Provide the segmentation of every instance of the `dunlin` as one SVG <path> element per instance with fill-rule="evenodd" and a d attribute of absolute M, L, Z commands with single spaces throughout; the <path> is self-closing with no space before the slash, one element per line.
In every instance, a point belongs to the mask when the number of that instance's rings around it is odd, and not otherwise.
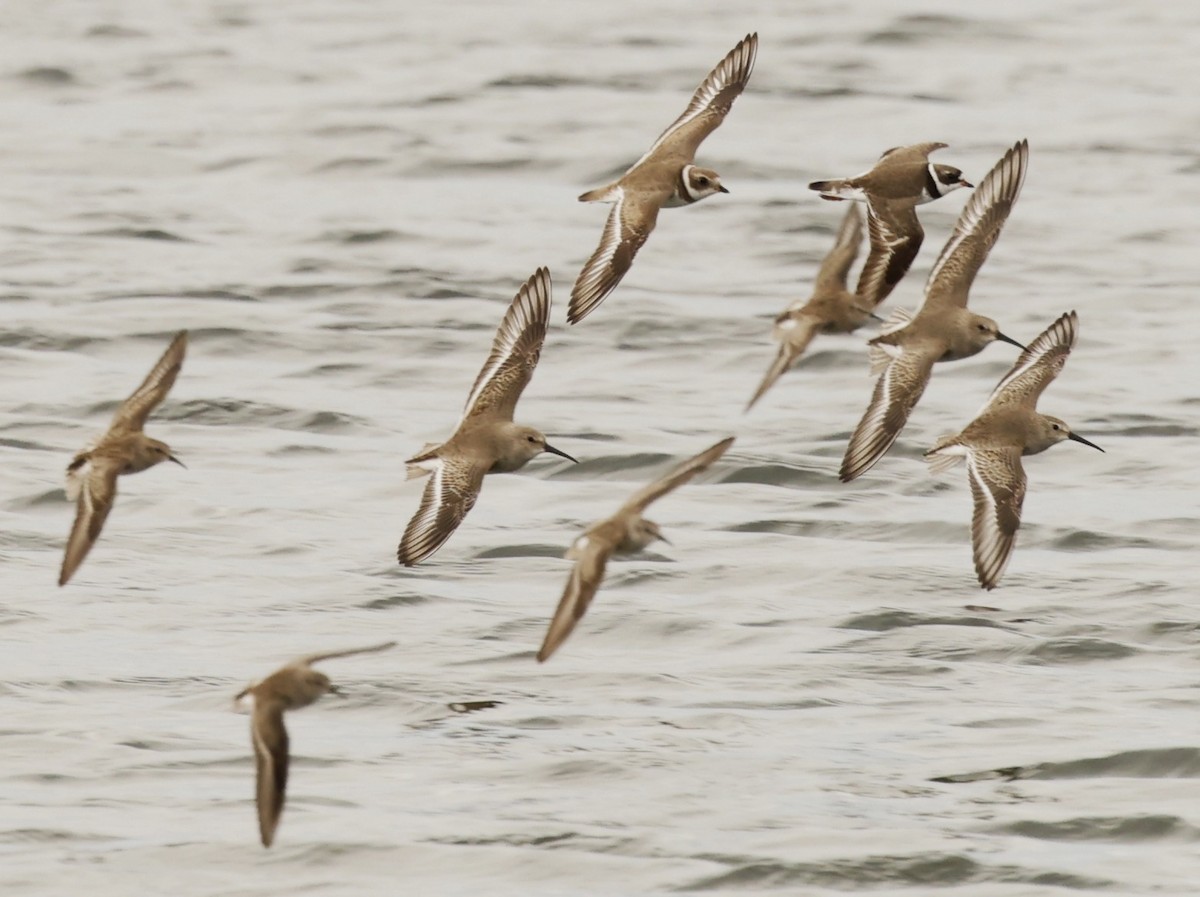
<path fill-rule="evenodd" d="M 649 150 L 615 182 L 580 195 L 580 202 L 613 202 L 599 245 L 574 283 L 567 318 L 572 325 L 583 319 L 615 288 L 631 266 L 635 255 L 654 228 L 660 209 L 688 205 L 717 193 L 728 193 L 715 171 L 693 165 L 694 155 L 702 141 L 719 126 L 746 85 L 753 68 L 757 50 L 757 34 L 750 34 L 737 44 L 700 84 L 682 115 L 662 133 Z"/>
<path fill-rule="evenodd" d="M 873 466 L 893 444 L 927 385 L 934 363 L 971 357 L 998 339 L 1024 349 L 1021 344 L 1000 332 L 995 320 L 967 311 L 969 292 L 976 275 L 1000 233 L 1024 182 L 1028 161 L 1028 144 L 1023 139 L 1006 152 L 977 187 L 960 215 L 952 235 L 933 266 L 925 288 L 924 302 L 915 317 L 898 310 L 880 335 L 870 341 L 872 373 L 880 372 L 869 406 L 851 438 L 840 469 L 841 481 L 849 482 Z"/>
<path fill-rule="evenodd" d="M 171 452 L 167 444 L 142 433 L 147 416 L 161 403 L 173 385 L 181 368 L 187 345 L 187 331 L 180 331 L 140 386 L 120 405 L 106 433 L 74 457 L 67 469 L 66 491 L 68 499 L 77 502 L 76 517 L 68 539 L 58 584 L 65 585 L 79 567 L 98 538 L 116 497 L 116 482 L 119 475 L 139 472 L 167 460 L 185 466 Z"/>
<path fill-rule="evenodd" d="M 924 235 L 915 206 L 935 200 L 956 188 L 972 186 L 955 166 L 927 162 L 929 154 L 948 145 L 943 143 L 929 142 L 887 150 L 870 170 L 852 178 L 815 181 L 808 188 L 819 191 L 825 200 L 861 200 L 867 204 L 870 251 L 854 291 L 874 308 L 885 299 L 908 270 L 919 251 Z"/>
<path fill-rule="evenodd" d="M 331 659 L 394 648 L 395 641 L 372 646 L 303 657 L 281 668 L 263 680 L 246 688 L 236 696 L 235 703 L 251 710 L 251 738 L 256 760 L 256 801 L 261 841 L 264 847 L 271 847 L 284 805 L 289 767 L 289 738 L 283 719 L 285 711 L 300 709 L 313 703 L 324 694 L 338 692 L 326 675 L 311 668 L 312 664 Z"/>
<path fill-rule="evenodd" d="M 847 273 L 858 253 L 862 234 L 862 218 L 856 205 L 850 205 L 837 234 L 835 244 L 824 260 L 818 272 L 812 294 L 807 300 L 793 304 L 776 318 L 773 334 L 780 344 L 775 358 L 761 383 L 746 407 L 747 412 L 795 362 L 801 356 L 817 333 L 851 333 L 872 316 L 873 307 L 855 294 L 847 290 Z"/>
<path fill-rule="evenodd" d="M 540 267 L 516 294 L 501 323 L 490 354 L 473 387 L 457 430 L 445 443 L 429 445 L 407 461 L 407 479 L 432 473 L 419 507 L 409 523 L 398 549 L 398 561 L 411 567 L 433 554 L 451 535 L 474 504 L 487 473 L 516 471 L 541 452 L 550 452 L 574 462 L 575 458 L 548 444 L 541 431 L 512 422 L 514 411 L 522 392 L 533 375 L 547 331 L 551 301 L 551 281 L 548 269 Z"/>
<path fill-rule="evenodd" d="M 644 518 L 642 514 L 650 504 L 694 477 L 721 457 L 734 441 L 733 436 L 718 443 L 674 468 L 662 477 L 638 491 L 613 515 L 592 525 L 573 543 L 566 556 L 576 562 L 537 656 L 539 663 L 547 660 L 570 634 L 585 613 L 601 583 L 609 557 L 614 553 L 636 552 L 656 540 L 668 541 L 655 523 Z"/>
<path fill-rule="evenodd" d="M 1078 335 L 1078 320 L 1074 310 L 1060 317 L 1033 341 L 999 383 L 985 406 L 971 423 L 959 433 L 941 438 L 925 455 L 935 473 L 948 469 L 965 459 L 974 502 L 972 534 L 975 569 L 981 586 L 989 590 L 996 586 L 1013 552 L 1027 481 L 1020 457 L 1036 454 L 1067 439 L 1104 451 L 1098 446 L 1075 433 L 1060 419 L 1038 413 L 1035 407 L 1042 392 L 1062 369 Z"/>

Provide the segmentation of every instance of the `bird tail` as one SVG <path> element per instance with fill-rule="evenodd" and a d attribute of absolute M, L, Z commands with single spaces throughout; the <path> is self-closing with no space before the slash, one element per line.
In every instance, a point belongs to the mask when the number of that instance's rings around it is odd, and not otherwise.
<path fill-rule="evenodd" d="M 940 437 L 932 448 L 925 453 L 924 457 L 929 465 L 931 473 L 938 474 L 953 468 L 966 459 L 967 449 L 958 440 L 959 434 L 947 434 Z"/>
<path fill-rule="evenodd" d="M 406 481 L 416 479 L 430 474 L 436 468 L 437 451 L 442 445 L 438 443 L 427 443 L 420 452 L 406 461 Z"/>
<path fill-rule="evenodd" d="M 848 179 L 831 179 L 812 182 L 808 185 L 809 189 L 819 192 L 822 198 L 833 201 L 856 199 L 861 198 L 861 191 L 853 187 Z"/>
<path fill-rule="evenodd" d="M 585 192 L 578 197 L 578 201 L 583 202 L 601 202 L 613 200 L 616 184 L 614 183 Z"/>

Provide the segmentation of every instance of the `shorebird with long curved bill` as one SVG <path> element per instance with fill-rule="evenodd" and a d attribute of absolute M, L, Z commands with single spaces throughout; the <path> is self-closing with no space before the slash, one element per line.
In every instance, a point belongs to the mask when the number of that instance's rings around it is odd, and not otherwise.
<path fill-rule="evenodd" d="M 923 242 L 924 234 L 915 206 L 933 201 L 958 188 L 973 186 L 957 167 L 928 161 L 929 153 L 949 146 L 943 143 L 927 142 L 887 150 L 870 170 L 854 177 L 811 182 L 808 186 L 828 201 L 853 200 L 865 203 L 867 209 L 870 250 L 855 289 L 855 293 L 874 308 L 884 301 L 909 269 Z"/>
<path fill-rule="evenodd" d="M 550 445 L 541 431 L 512 422 L 515 408 L 535 369 L 547 331 L 551 304 L 551 279 L 548 269 L 539 267 L 514 297 L 497 331 L 492 350 L 471 391 L 457 429 L 446 442 L 430 444 L 407 461 L 407 479 L 431 475 L 415 515 L 411 518 L 398 548 L 398 561 L 410 567 L 431 556 L 452 534 L 476 502 L 485 474 L 516 471 L 542 452 L 551 452 L 574 463 L 577 459 Z"/>
<path fill-rule="evenodd" d="M 925 455 L 934 473 L 946 470 L 965 460 L 974 501 L 972 532 L 974 564 L 981 587 L 990 590 L 997 586 L 1013 551 L 1026 489 L 1026 477 L 1021 457 L 1040 453 L 1059 442 L 1070 440 L 1103 451 L 1100 447 L 1072 431 L 1063 420 L 1036 411 L 1040 395 L 1061 370 L 1078 337 L 1078 320 L 1075 311 L 1062 315 L 1024 350 L 1008 373 L 1003 377 L 976 418 L 962 432 L 941 438 Z"/>
<path fill-rule="evenodd" d="M 371 646 L 302 657 L 284 666 L 261 681 L 246 688 L 235 697 L 235 706 L 251 710 L 251 739 L 256 761 L 256 802 L 261 842 L 265 848 L 272 845 L 285 802 L 290 760 L 289 737 L 284 722 L 284 712 L 307 707 L 326 693 L 339 693 L 326 675 L 311 668 L 312 664 L 331 659 L 382 651 L 395 646 L 395 641 Z"/>
<path fill-rule="evenodd" d="M 734 437 L 729 437 L 676 466 L 667 473 L 631 496 L 614 515 L 591 525 L 571 546 L 566 556 L 576 562 L 537 656 L 539 662 L 545 662 L 566 639 L 587 610 L 603 579 L 608 559 L 615 553 L 632 553 L 641 550 L 656 540 L 668 541 L 657 524 L 642 517 L 643 513 L 650 504 L 682 485 L 709 467 L 724 454 L 734 441 Z"/>
<path fill-rule="evenodd" d="M 927 279 L 923 303 L 915 317 L 903 310 L 896 310 L 879 335 L 869 342 L 872 374 L 879 374 L 870 403 L 852 435 L 840 468 L 840 480 L 848 483 L 873 466 L 891 448 L 928 383 L 934 364 L 973 356 L 998 339 L 1024 350 L 1020 343 L 1002 333 L 995 321 L 966 309 L 972 283 L 1003 228 L 1021 189 L 1028 168 L 1028 141 L 1021 140 L 1005 153 L 973 192 Z"/>
<path fill-rule="evenodd" d="M 722 123 L 736 98 L 743 92 L 754 67 L 758 43 L 757 34 L 750 34 L 737 44 L 698 86 L 683 114 L 659 136 L 650 149 L 616 181 L 578 196 L 580 201 L 613 203 L 599 245 L 583 267 L 572 290 L 567 320 L 573 324 L 588 316 L 620 282 L 655 225 L 660 209 L 690 205 L 716 193 L 728 193 L 716 171 L 694 165 L 694 156 L 702 141 Z"/>
<path fill-rule="evenodd" d="M 776 318 L 772 335 L 780 343 L 776 356 L 745 410 L 749 411 L 780 377 L 795 364 L 818 333 L 852 333 L 874 315 L 872 306 L 847 289 L 847 274 L 858 253 L 863 231 L 862 217 L 857 205 L 851 205 L 844 216 L 833 246 L 820 266 L 811 296 L 790 306 Z"/>
<path fill-rule="evenodd" d="M 167 444 L 144 434 L 143 429 L 148 416 L 164 399 L 172 387 L 181 369 L 187 345 L 187 331 L 179 331 L 140 386 L 118 408 L 106 433 L 94 443 L 75 455 L 67 469 L 66 493 L 68 499 L 77 502 L 76 514 L 60 570 L 59 586 L 65 585 L 82 563 L 97 540 L 115 501 L 118 476 L 143 471 L 166 460 L 185 466 L 171 451 Z"/>

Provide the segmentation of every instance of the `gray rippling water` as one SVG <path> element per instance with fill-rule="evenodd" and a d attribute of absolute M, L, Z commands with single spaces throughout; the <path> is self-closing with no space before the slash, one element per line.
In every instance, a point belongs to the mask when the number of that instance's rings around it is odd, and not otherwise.
<path fill-rule="evenodd" d="M 1200 487 L 1196 209 L 1200 204 L 1195 11 L 1184 4 L 1060 3 L 801 3 L 412 4 L 380 0 L 100 4 L 78 0 L 7 10 L 0 105 L 2 226 L 0 464 L 0 891 L 6 894 L 536 894 L 944 892 L 981 897 L 1077 892 L 1194 894 L 1200 868 L 1194 782 L 1200 775 L 1194 549 Z M 807 180 L 864 169 L 886 146 L 931 139 L 952 144 L 941 156 L 977 178 L 1019 137 L 1033 147 L 1027 188 L 974 288 L 971 305 L 1026 341 L 1064 310 L 1079 309 L 1082 341 L 1041 405 L 1108 449 L 1105 455 L 1067 444 L 1030 460 L 1026 522 L 1002 588 L 984 595 L 973 585 L 964 477 L 930 478 L 919 455 L 937 436 L 966 422 L 1013 358 L 1004 345 L 939 371 L 894 452 L 851 487 L 835 482 L 840 452 L 870 392 L 862 338 L 827 338 L 746 417 L 740 412 L 771 356 L 770 318 L 807 289 L 842 212 L 804 189 Z M 540 458 L 517 476 L 491 477 L 465 525 L 429 564 L 400 570 L 393 551 L 421 487 L 403 482 L 403 457 L 451 430 L 508 298 L 543 263 L 556 275 L 555 325 L 519 414 L 583 463 Z M 597 240 L 605 211 L 573 200 L 636 159 L 720 56 L 751 29 L 762 39 L 752 85 L 701 153 L 733 193 L 666 214 L 623 285 L 580 327 L 562 324 L 571 280 Z M 128 477 L 102 540 L 68 589 L 53 586 L 70 517 L 61 470 L 182 327 L 193 335 L 182 377 L 150 425 L 190 466 Z M 733 432 L 739 441 L 717 467 L 654 508 L 674 544 L 613 564 L 595 607 L 545 668 L 532 658 L 570 567 L 560 554 L 576 533 L 666 466 Z M 294 654 L 379 641 L 395 637 L 398 651 L 330 662 L 325 668 L 347 693 L 289 717 L 295 756 L 287 810 L 272 852 L 256 844 L 249 737 L 231 695 Z M 963 201 L 957 194 L 925 208 L 926 248 L 890 303 L 912 306 Z M 466 699 L 503 702 L 467 715 L 446 708 Z"/>

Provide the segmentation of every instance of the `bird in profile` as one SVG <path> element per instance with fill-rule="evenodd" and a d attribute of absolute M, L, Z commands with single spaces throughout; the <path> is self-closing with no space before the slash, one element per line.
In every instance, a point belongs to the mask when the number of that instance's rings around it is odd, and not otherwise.
<path fill-rule="evenodd" d="M 326 693 L 338 693 L 326 675 L 311 668 L 312 663 L 359 654 L 379 652 L 395 646 L 395 641 L 371 646 L 302 657 L 284 666 L 261 681 L 246 688 L 235 697 L 235 705 L 251 710 L 251 739 L 256 761 L 256 801 L 261 841 L 264 847 L 271 847 L 285 801 L 289 767 L 289 738 L 284 722 L 284 712 L 309 706 Z"/>
<path fill-rule="evenodd" d="M 840 480 L 848 483 L 873 466 L 891 447 L 926 387 L 935 363 L 972 357 L 997 339 L 1023 349 L 1021 344 L 1001 332 L 995 321 L 967 310 L 969 292 L 976 275 L 998 237 L 1022 188 L 1028 164 L 1028 144 L 1023 139 L 1006 152 L 980 183 L 961 212 L 953 232 L 934 265 L 926 283 L 924 300 L 915 317 L 902 310 L 896 311 L 879 336 L 869 341 L 872 373 L 880 373 L 869 406 L 852 435 L 840 468 Z"/>
<path fill-rule="evenodd" d="M 694 165 L 695 154 L 702 141 L 722 123 L 733 103 L 746 86 L 754 66 L 758 43 L 757 34 L 750 34 L 737 44 L 698 86 L 683 114 L 660 135 L 650 149 L 616 181 L 580 195 L 579 201 L 613 203 L 599 245 L 584 266 L 573 287 L 567 319 L 572 325 L 587 316 L 620 282 L 655 225 L 660 209 L 690 205 L 716 193 L 729 193 L 715 171 Z"/>
<path fill-rule="evenodd" d="M 172 387 L 181 368 L 187 346 L 187 331 L 180 330 L 139 387 L 119 406 L 107 431 L 96 441 L 74 456 L 67 468 L 66 489 L 67 498 L 77 503 L 75 520 L 68 539 L 58 582 L 59 586 L 65 585 L 82 563 L 98 538 L 115 500 L 118 475 L 140 472 L 167 460 L 184 466 L 165 443 L 144 435 L 143 428 L 148 415 L 161 403 Z"/>
<path fill-rule="evenodd" d="M 780 345 L 777 353 L 758 388 L 745 408 L 747 412 L 798 359 L 818 333 L 849 333 L 859 328 L 873 313 L 874 307 L 847 289 L 847 273 L 858 253 L 863 229 L 862 218 L 857 205 L 850 205 L 847 210 L 837 234 L 835 242 L 819 269 L 811 296 L 790 306 L 775 319 L 773 335 Z"/>
<path fill-rule="evenodd" d="M 613 553 L 631 553 L 641 550 L 655 540 L 668 541 L 657 524 L 641 516 L 650 504 L 688 481 L 718 460 L 734 442 L 734 437 L 729 437 L 675 467 L 656 481 L 644 487 L 628 499 L 615 514 L 594 524 L 578 537 L 567 552 L 566 557 L 576 562 L 537 656 L 539 662 L 545 662 L 566 639 L 587 610 L 603 579 L 607 562 Z"/>
<path fill-rule="evenodd" d="M 457 430 L 446 442 L 430 444 L 406 462 L 408 479 L 431 474 L 419 507 L 409 523 L 398 548 L 398 561 L 410 567 L 432 555 L 452 534 L 475 503 L 485 474 L 516 471 L 544 451 L 576 462 L 572 456 L 548 444 L 541 431 L 514 423 L 512 417 L 521 394 L 532 378 L 547 331 L 551 302 L 551 278 L 547 268 L 539 268 L 514 297 L 497 331 L 492 350 L 473 387 Z"/>
<path fill-rule="evenodd" d="M 980 586 L 991 591 L 999 582 L 1013 551 L 1026 489 L 1026 478 L 1021 456 L 1037 454 L 1067 439 L 1104 451 L 1098 446 L 1072 431 L 1063 420 L 1036 412 L 1039 396 L 1063 368 L 1078 336 L 1078 319 L 1074 310 L 1059 317 L 1024 350 L 974 420 L 958 434 L 943 437 L 924 455 L 934 473 L 949 469 L 965 459 L 974 502 L 972 533 L 974 564 Z"/>
<path fill-rule="evenodd" d="M 923 242 L 924 232 L 916 213 L 916 206 L 935 200 L 960 187 L 973 187 L 957 167 L 927 161 L 930 152 L 948 147 L 945 143 L 928 142 L 887 150 L 870 170 L 855 177 L 811 182 L 809 186 L 827 200 L 854 200 L 864 202 L 867 206 L 870 250 L 854 292 L 874 309 L 887 297 L 909 269 Z"/>

